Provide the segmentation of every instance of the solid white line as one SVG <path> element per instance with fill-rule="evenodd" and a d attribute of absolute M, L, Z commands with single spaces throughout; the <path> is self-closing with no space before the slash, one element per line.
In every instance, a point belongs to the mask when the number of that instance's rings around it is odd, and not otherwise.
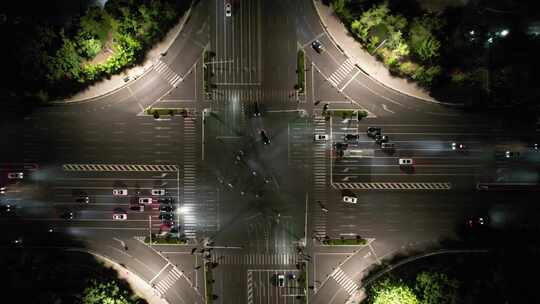
<path fill-rule="evenodd" d="M 341 93 L 350 83 L 351 82 L 355 79 L 358 74 L 360 74 L 360 70 L 358 70 L 353 76 L 352 78 L 348 80 L 344 86 L 340 89 L 339 90 Z"/>

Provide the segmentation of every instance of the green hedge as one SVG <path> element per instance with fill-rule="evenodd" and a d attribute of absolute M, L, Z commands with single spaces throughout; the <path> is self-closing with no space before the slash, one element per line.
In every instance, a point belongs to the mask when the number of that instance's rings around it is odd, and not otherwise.
<path fill-rule="evenodd" d="M 155 236 L 157 237 L 152 237 L 152 244 L 186 244 L 187 242 L 187 240 L 174 237 L 165 237 Z M 148 236 L 146 236 L 144 242 L 146 243 L 150 243 L 150 240 Z"/>
<path fill-rule="evenodd" d="M 304 53 L 303 50 L 299 50 L 297 56 L 297 80 L 298 82 L 296 87 L 302 94 L 305 90 L 305 77 L 304 73 L 305 65 Z"/>
<path fill-rule="evenodd" d="M 204 270 L 205 272 L 204 276 L 205 282 L 205 296 L 206 302 L 207 304 L 211 304 L 213 301 L 213 275 L 212 268 L 211 263 L 205 263 Z"/>
<path fill-rule="evenodd" d="M 362 238 L 358 239 L 329 239 L 323 240 L 323 244 L 328 245 L 365 245 L 367 244 L 367 240 Z"/>

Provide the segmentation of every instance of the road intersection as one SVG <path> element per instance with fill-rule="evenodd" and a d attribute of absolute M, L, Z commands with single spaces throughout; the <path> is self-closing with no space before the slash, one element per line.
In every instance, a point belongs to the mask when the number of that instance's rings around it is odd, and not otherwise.
<path fill-rule="evenodd" d="M 51 226 L 57 239 L 73 239 L 132 270 L 171 303 L 204 303 L 204 260 L 215 263 L 213 290 L 220 303 L 301 303 L 306 296 L 313 303 L 343 303 L 358 290 L 364 271 L 397 251 L 428 246 L 441 239 L 456 237 L 456 228 L 467 216 L 491 208 L 485 204 L 471 204 L 478 201 L 502 204 L 507 197 L 477 190 L 478 182 L 538 182 L 538 154 L 529 151 L 521 139 L 537 136 L 529 124 L 518 132 L 499 117 L 476 114 L 442 104 L 427 102 L 389 89 L 369 77 L 335 47 L 321 25 L 311 1 L 264 0 L 234 1 L 232 17 L 225 17 L 223 0 L 200 0 L 193 6 L 191 18 L 165 55 L 156 62 L 151 71 L 112 94 L 86 102 L 41 108 L 21 118 L 11 117 L 1 122 L 8 144 L 0 153 L 1 163 L 39 164 L 38 171 L 17 167 L 29 176 L 19 183 L 10 183 L 2 204 L 13 204 L 16 217 L 0 217 L 3 229 L 18 225 L 3 237 L 7 242 L 23 234 L 29 244 L 46 238 L 52 246 L 55 240 L 47 230 Z M 155 188 L 164 189 L 175 204 L 175 222 L 188 244 L 181 245 L 146 245 L 143 239 L 151 233 L 161 233 L 160 209 L 129 210 L 127 221 L 114 221 L 111 216 L 115 208 L 129 209 L 133 200 L 148 195 Z M 366 110 L 370 116 L 359 121 L 327 118 L 324 108 Z M 370 126 L 380 127 L 397 147 L 389 153 L 365 133 Z M 338 239 L 360 236 L 370 241 L 364 246 L 326 246 L 320 241 L 327 237 Z M 346 142 L 350 149 L 369 151 L 366 157 L 338 157 L 334 144 Z M 162 115 L 158 120 L 144 111 L 148 108 L 187 109 L 187 115 Z M 496 159 L 492 152 L 503 149 L 522 150 L 520 160 Z M 308 289 L 296 280 L 301 262 L 308 264 Z M 306 94 L 295 92 L 296 72 L 306 73 Z M 213 90 L 204 92 L 203 66 L 211 67 Z M 306 70 L 296 71 L 296 58 L 299 48 L 306 53 Z M 342 203 L 343 191 L 352 191 L 358 198 L 358 204 Z M 414 158 L 413 171 L 398 165 L 398 158 Z M 314 39 L 326 46 L 320 55 L 310 46 Z M 111 189 L 128 189 L 128 197 L 114 197 Z M 451 150 L 453 141 L 467 145 L 465 152 Z M 329 141 L 313 141 L 314 134 L 329 134 Z M 277 286 L 277 275 L 286 274 L 285 287 Z M 268 134 L 271 144 L 264 144 L 260 134 L 262 129 Z M 61 219 L 67 209 L 75 213 L 72 220 Z M 204 63 L 204 52 L 214 52 L 212 60 Z M 30 234 L 23 226 L 28 225 L 43 232 Z M 86 205 L 75 200 L 83 195 L 90 198 Z M 356 141 L 344 140 L 346 134 L 359 135 Z M 261 116 L 254 115 L 255 102 L 260 108 Z"/>

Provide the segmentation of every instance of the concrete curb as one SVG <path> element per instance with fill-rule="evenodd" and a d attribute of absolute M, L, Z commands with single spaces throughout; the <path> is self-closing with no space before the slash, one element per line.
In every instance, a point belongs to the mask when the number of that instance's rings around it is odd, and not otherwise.
<path fill-rule="evenodd" d="M 394 91 L 403 95 L 409 96 L 423 101 L 449 106 L 459 107 L 463 107 L 465 105 L 461 103 L 452 103 L 442 102 L 432 98 L 431 99 L 415 95 L 405 92 L 386 83 L 374 77 L 365 71 L 365 69 L 361 67 L 358 60 L 356 64 L 360 71 L 365 75 L 374 81 L 383 86 Z M 356 57 L 347 53 L 347 51 L 340 46 L 333 35 L 328 31 L 328 27 L 325 22 L 320 11 L 316 2 L 320 2 L 320 0 L 312 0 L 312 3 L 317 13 L 320 22 L 325 32 L 328 36 L 336 48 L 342 52 L 347 58 L 354 58 Z"/>
<path fill-rule="evenodd" d="M 119 86 L 113 89 L 95 96 L 75 99 L 67 99 L 61 100 L 51 101 L 51 103 L 56 104 L 66 104 L 87 102 L 91 101 L 111 95 L 128 86 L 132 84 L 139 79 L 148 73 L 156 62 L 159 60 L 159 56 L 152 58 L 148 58 L 146 63 L 142 67 L 143 71 L 140 75 L 136 75 L 136 78 L 132 81 L 125 82 Z M 161 53 L 168 51 L 168 50 L 176 40 L 186 23 L 191 17 L 191 11 L 195 2 L 196 1 L 192 1 L 189 8 L 184 15 L 176 32 L 173 37 Z M 133 70 L 141 66 L 129 69 Z M 121 74 L 111 75 L 114 76 L 118 76 Z M 152 49 L 148 51 L 149 54 L 152 50 Z M 126 74 L 130 74 L 127 70 Z M 104 81 L 110 81 L 109 79 Z"/>
<path fill-rule="evenodd" d="M 143 280 L 140 276 L 107 257 L 87 249 L 67 249 L 73 251 L 78 251 L 88 253 L 100 260 L 107 265 L 110 266 L 118 272 L 119 278 L 126 280 L 135 293 L 139 296 L 147 300 L 149 304 L 169 304 L 169 302 L 165 299 L 156 295 L 153 289 L 150 284 Z"/>

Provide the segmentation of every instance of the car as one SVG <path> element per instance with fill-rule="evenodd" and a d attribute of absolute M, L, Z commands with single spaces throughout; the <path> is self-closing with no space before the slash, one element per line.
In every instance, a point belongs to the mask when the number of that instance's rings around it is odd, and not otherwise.
<path fill-rule="evenodd" d="M 13 206 L 9 204 L 5 204 L 7 205 L 3 205 L 1 211 L 5 213 L 10 213 L 13 209 L 12 210 Z"/>
<path fill-rule="evenodd" d="M 231 17 L 232 13 L 232 5 L 230 3 L 226 3 L 225 6 L 225 16 L 227 17 Z"/>
<path fill-rule="evenodd" d="M 152 202 L 152 198 L 150 197 L 141 197 L 143 198 L 139 198 L 139 204 L 144 205 L 150 205 Z"/>
<path fill-rule="evenodd" d="M 377 135 L 376 134 L 375 139 L 376 143 L 379 144 L 385 143 L 389 141 L 389 137 L 385 135 L 379 135 L 381 134 Z"/>
<path fill-rule="evenodd" d="M 84 203 L 88 204 L 89 202 L 89 198 L 88 196 L 84 196 L 82 197 L 78 197 L 76 200 L 76 202 L 80 203 Z"/>
<path fill-rule="evenodd" d="M 412 166 L 414 163 L 413 159 L 409 158 L 399 158 L 398 162 L 400 166 Z"/>
<path fill-rule="evenodd" d="M 346 203 L 350 203 L 355 204 L 357 203 L 357 197 L 352 196 L 348 195 L 344 195 L 342 198 L 342 201 Z"/>
<path fill-rule="evenodd" d="M 519 157 L 520 155 L 520 153 L 518 152 L 516 152 L 508 150 L 506 151 L 505 152 L 505 158 L 510 159 L 515 159 Z"/>
<path fill-rule="evenodd" d="M 127 213 L 113 213 L 112 218 L 114 220 L 127 220 Z"/>
<path fill-rule="evenodd" d="M 382 131 L 383 130 L 379 127 L 368 127 L 366 133 L 368 137 L 372 137 L 373 139 L 376 135 L 380 135 Z"/>
<path fill-rule="evenodd" d="M 24 173 L 22 172 L 9 172 L 7 175 L 8 179 L 23 179 L 24 175 Z"/>
<path fill-rule="evenodd" d="M 381 149 L 386 150 L 391 150 L 395 149 L 395 144 L 393 143 L 383 142 L 381 145 Z"/>
<path fill-rule="evenodd" d="M 277 277 L 277 283 L 278 287 L 284 287 L 285 285 L 285 275 L 283 274 L 278 274 Z"/>
<path fill-rule="evenodd" d="M 130 206 L 130 210 L 141 212 L 144 212 L 145 207 L 144 205 L 140 205 L 136 204 L 137 205 L 132 205 Z"/>
<path fill-rule="evenodd" d="M 169 221 L 169 222 L 174 220 L 174 214 L 166 212 L 161 212 L 158 217 L 159 217 L 160 220 L 165 221 Z"/>
<path fill-rule="evenodd" d="M 467 148 L 466 147 L 463 143 L 459 143 L 453 142 L 451 145 L 451 149 L 454 151 L 463 151 Z"/>
<path fill-rule="evenodd" d="M 337 143 L 334 144 L 334 145 L 337 151 L 338 150 L 346 150 L 348 148 L 348 144 L 346 143 L 337 142 Z"/>
<path fill-rule="evenodd" d="M 344 136 L 344 140 L 353 141 L 355 141 L 359 139 L 359 134 L 347 134 L 345 135 Z"/>
<path fill-rule="evenodd" d="M 72 220 L 74 217 L 74 213 L 72 211 L 68 210 L 67 210 L 65 211 L 63 212 L 65 213 L 62 213 L 61 217 L 66 220 Z"/>
<path fill-rule="evenodd" d="M 329 138 L 330 137 L 326 134 L 315 134 L 314 136 L 314 140 L 317 141 L 327 141 Z"/>
<path fill-rule="evenodd" d="M 113 189 L 112 192 L 114 196 L 127 196 L 128 194 L 128 190 L 126 189 Z"/>
<path fill-rule="evenodd" d="M 475 217 L 468 218 L 466 222 L 468 227 L 472 229 L 474 228 L 478 228 L 486 225 L 488 219 L 482 216 L 473 216 Z"/>
<path fill-rule="evenodd" d="M 531 149 L 535 151 L 540 151 L 540 145 L 538 143 L 534 143 L 530 145 Z"/>
<path fill-rule="evenodd" d="M 166 194 L 166 193 L 165 189 L 152 189 L 151 191 L 151 195 L 156 196 L 162 196 Z"/>
<path fill-rule="evenodd" d="M 0 186 L 0 194 L 5 194 L 7 190 L 7 187 L 3 186 Z"/>
<path fill-rule="evenodd" d="M 264 130 L 261 130 L 260 133 L 261 138 L 264 144 L 266 145 L 270 144 L 270 140 L 267 134 Z"/>
<path fill-rule="evenodd" d="M 165 198 L 160 198 L 157 200 L 159 204 L 172 204 L 174 201 L 174 199 L 170 197 L 163 197 Z"/>
<path fill-rule="evenodd" d="M 261 114 L 259 104 L 256 100 L 253 105 L 253 116 L 257 116 L 255 117 L 261 116 Z"/>
<path fill-rule="evenodd" d="M 159 211 L 166 212 L 172 212 L 174 209 L 172 205 L 170 204 L 168 205 L 160 205 L 159 209 L 161 210 Z"/>
<path fill-rule="evenodd" d="M 323 47 L 321 42 L 318 40 L 314 40 L 311 44 L 312 48 L 318 53 L 321 53 L 323 51 Z"/>

